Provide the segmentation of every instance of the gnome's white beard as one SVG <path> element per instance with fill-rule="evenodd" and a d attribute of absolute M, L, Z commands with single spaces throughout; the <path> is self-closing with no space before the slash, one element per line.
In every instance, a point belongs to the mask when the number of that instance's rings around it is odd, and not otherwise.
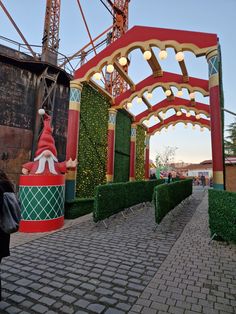
<path fill-rule="evenodd" d="M 44 152 L 42 153 L 33 160 L 35 161 L 39 161 L 39 164 L 36 172 L 34 173 L 38 174 L 42 173 L 46 170 L 45 169 L 46 162 L 48 162 L 48 165 L 50 173 L 55 174 L 57 174 L 57 171 L 56 173 L 54 162 L 58 162 L 57 158 L 52 154 L 51 156 L 47 157 L 44 156 Z"/>

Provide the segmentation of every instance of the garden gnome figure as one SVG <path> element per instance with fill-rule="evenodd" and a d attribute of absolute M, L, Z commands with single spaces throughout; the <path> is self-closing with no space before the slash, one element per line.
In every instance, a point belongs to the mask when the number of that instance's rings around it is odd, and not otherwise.
<path fill-rule="evenodd" d="M 57 156 L 57 152 L 54 139 L 52 135 L 52 129 L 50 123 L 52 118 L 41 108 L 38 113 L 44 116 L 44 126 L 41 134 L 39 138 L 37 149 L 33 161 L 26 163 L 22 166 L 22 171 L 23 175 L 20 176 L 19 187 L 19 196 L 21 203 L 21 211 L 22 219 L 20 223 L 20 232 L 46 232 L 58 229 L 62 227 L 64 223 L 65 181 L 65 174 L 68 168 L 75 168 L 77 164 L 77 159 L 72 161 L 71 157 L 68 161 L 58 162 Z"/>
<path fill-rule="evenodd" d="M 52 118 L 47 114 L 45 113 L 44 109 L 40 109 L 38 114 L 44 115 L 44 127 L 38 143 L 37 150 L 35 154 L 34 162 L 28 162 L 22 166 L 22 173 L 26 175 L 31 174 L 36 174 L 53 175 L 62 174 L 66 173 L 66 168 L 74 168 L 77 164 L 77 160 L 72 161 L 71 157 L 67 162 L 58 162 L 57 156 L 57 152 L 54 139 L 52 135 L 52 129 L 50 123 Z"/>

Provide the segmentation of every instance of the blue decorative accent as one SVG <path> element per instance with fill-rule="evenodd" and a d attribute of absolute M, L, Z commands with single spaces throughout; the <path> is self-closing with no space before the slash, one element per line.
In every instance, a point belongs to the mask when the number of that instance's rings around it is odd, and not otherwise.
<path fill-rule="evenodd" d="M 217 190 L 224 190 L 224 185 L 223 184 L 219 184 L 213 183 L 213 188 Z"/>
<path fill-rule="evenodd" d="M 110 113 L 109 114 L 109 123 L 113 125 L 117 124 L 116 123 L 116 113 L 112 113 L 114 112 Z"/>
<path fill-rule="evenodd" d="M 212 57 L 209 60 L 209 77 L 211 77 L 213 75 L 218 73 L 218 57 L 217 55 Z"/>
<path fill-rule="evenodd" d="M 71 88 L 70 91 L 70 101 L 76 102 L 80 102 L 81 98 L 81 91 L 79 89 L 75 88 Z"/>
<path fill-rule="evenodd" d="M 150 137 L 147 137 L 146 135 L 145 139 L 144 144 L 145 142 L 145 146 L 149 146 Z"/>
<path fill-rule="evenodd" d="M 136 137 L 136 128 L 132 128 L 131 126 L 131 137 Z"/>
<path fill-rule="evenodd" d="M 76 181 L 74 180 L 66 180 L 65 189 L 65 201 L 67 202 L 74 201 L 75 197 L 75 192 L 76 186 L 75 188 Z"/>

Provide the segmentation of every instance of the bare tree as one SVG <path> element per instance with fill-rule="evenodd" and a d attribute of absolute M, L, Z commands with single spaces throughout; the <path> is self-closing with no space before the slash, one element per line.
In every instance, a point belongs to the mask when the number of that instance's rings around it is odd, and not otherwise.
<path fill-rule="evenodd" d="M 156 158 L 156 164 L 157 168 L 162 169 L 168 169 L 170 164 L 174 162 L 175 154 L 178 147 L 173 147 L 167 146 L 162 153 L 157 153 Z"/>

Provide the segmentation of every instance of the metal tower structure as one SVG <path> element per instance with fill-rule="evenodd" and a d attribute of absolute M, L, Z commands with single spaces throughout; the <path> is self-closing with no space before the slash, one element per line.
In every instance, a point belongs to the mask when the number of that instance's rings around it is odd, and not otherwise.
<path fill-rule="evenodd" d="M 123 36 L 128 29 L 128 12 L 129 4 L 130 0 L 114 0 L 114 4 L 111 0 L 107 0 L 108 4 L 112 7 L 113 17 L 113 28 L 111 33 L 109 34 L 107 42 L 109 44 L 115 41 L 119 38 Z M 119 72 L 115 71 L 111 74 L 110 75 L 107 71 L 106 74 L 106 89 L 115 97 L 123 93 L 128 88 L 128 84 L 124 81 L 118 73 Z M 128 65 L 127 65 L 123 67 L 126 72 L 128 71 Z"/>
<path fill-rule="evenodd" d="M 42 55 L 41 59 L 52 64 L 57 65 L 57 57 L 59 45 L 59 36 L 60 16 L 60 12 L 61 0 L 47 0 L 46 7 L 44 26 L 44 29 L 42 41 Z"/>

